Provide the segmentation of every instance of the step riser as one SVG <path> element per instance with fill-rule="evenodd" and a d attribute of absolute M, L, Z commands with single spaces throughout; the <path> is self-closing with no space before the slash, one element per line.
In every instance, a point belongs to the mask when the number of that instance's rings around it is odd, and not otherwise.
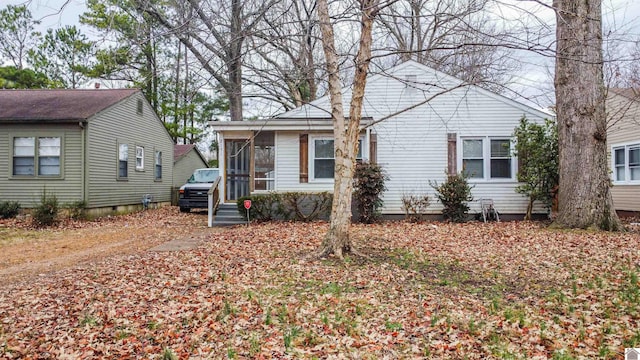
<path fill-rule="evenodd" d="M 212 225 L 215 227 L 226 227 L 231 226 L 246 225 L 247 222 L 241 217 L 235 204 L 220 204 L 217 211 Z"/>

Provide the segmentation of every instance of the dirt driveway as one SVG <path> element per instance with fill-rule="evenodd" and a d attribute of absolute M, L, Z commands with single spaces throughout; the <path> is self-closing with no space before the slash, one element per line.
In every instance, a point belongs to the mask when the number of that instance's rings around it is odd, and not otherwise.
<path fill-rule="evenodd" d="M 48 272 L 100 260 L 110 256 L 131 254 L 149 250 L 169 242 L 177 246 L 160 246 L 160 250 L 179 250 L 204 240 L 210 232 L 221 230 L 208 228 L 206 212 L 184 214 L 179 212 L 176 206 L 160 208 L 126 215 L 106 217 L 91 221 L 75 221 L 66 219 L 53 228 L 39 229 L 33 228 L 28 220 L 0 220 L 0 285 L 28 279 L 33 276 L 43 276 Z"/>

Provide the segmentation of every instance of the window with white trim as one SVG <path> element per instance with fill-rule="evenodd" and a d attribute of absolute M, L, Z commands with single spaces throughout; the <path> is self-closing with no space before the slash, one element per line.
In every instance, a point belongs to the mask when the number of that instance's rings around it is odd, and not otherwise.
<path fill-rule="evenodd" d="M 310 155 L 311 159 L 310 164 L 312 179 L 319 180 L 330 180 L 334 179 L 335 158 L 334 147 L 334 139 L 331 137 L 315 137 L 310 144 Z M 363 140 L 360 138 L 358 146 L 358 152 L 356 156 L 357 161 L 362 161 L 362 150 Z"/>
<path fill-rule="evenodd" d="M 482 138 L 462 138 L 462 168 L 466 175 L 471 179 L 499 180 L 500 179 L 514 179 L 515 172 L 513 168 L 512 149 L 511 139 L 504 138 L 480 137 Z"/>
<path fill-rule="evenodd" d="M 463 161 L 462 168 L 469 178 L 484 178 L 484 162 L 483 139 L 463 139 Z"/>
<path fill-rule="evenodd" d="M 612 149 L 613 175 L 614 181 L 619 183 L 640 182 L 640 144 L 629 144 L 631 145 L 615 146 Z"/>
<path fill-rule="evenodd" d="M 34 137 L 13 137 L 13 164 L 12 175 L 20 177 L 25 176 L 34 177 L 38 176 L 47 177 L 56 177 L 61 175 L 61 143 L 62 145 L 61 137 Z"/>
<path fill-rule="evenodd" d="M 161 180 L 162 178 L 162 152 L 160 151 L 155 151 L 155 157 L 154 155 L 155 165 L 155 180 Z"/>
<path fill-rule="evenodd" d="M 138 146 L 136 146 L 136 171 L 140 171 L 144 170 L 144 147 Z"/>
<path fill-rule="evenodd" d="M 118 178 L 120 178 L 124 179 L 128 177 L 128 144 L 119 144 L 118 149 Z"/>

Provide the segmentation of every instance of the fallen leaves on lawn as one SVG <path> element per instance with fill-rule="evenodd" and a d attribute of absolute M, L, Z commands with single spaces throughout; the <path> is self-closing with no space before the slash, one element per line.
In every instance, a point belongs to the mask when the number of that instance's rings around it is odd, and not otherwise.
<path fill-rule="evenodd" d="M 257 359 L 292 358 L 465 358 L 472 359 L 503 358 L 541 359 L 552 358 L 619 358 L 625 347 L 640 346 L 638 265 L 640 260 L 638 233 L 615 234 L 595 232 L 546 230 L 536 223 L 527 222 L 448 224 L 412 224 L 403 222 L 353 226 L 352 235 L 356 244 L 370 259 L 346 258 L 344 265 L 332 259 L 311 262 L 300 259 L 319 245 L 328 224 L 271 223 L 238 227 L 220 232 L 205 228 L 191 228 L 191 236 L 207 238 L 205 243 L 195 250 L 166 253 L 148 253 L 108 258 L 101 262 L 71 269 L 0 289 L 0 356 L 6 358 L 67 358 L 88 359 L 111 358 L 253 358 Z"/>

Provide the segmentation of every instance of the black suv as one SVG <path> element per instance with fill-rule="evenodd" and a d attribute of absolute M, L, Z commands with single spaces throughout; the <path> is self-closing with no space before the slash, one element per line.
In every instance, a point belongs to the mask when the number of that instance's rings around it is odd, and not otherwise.
<path fill-rule="evenodd" d="M 181 186 L 179 190 L 179 207 L 181 212 L 188 212 L 193 208 L 208 208 L 208 192 L 213 184 L 219 176 L 219 168 L 205 168 L 195 170 L 185 185 Z"/>

